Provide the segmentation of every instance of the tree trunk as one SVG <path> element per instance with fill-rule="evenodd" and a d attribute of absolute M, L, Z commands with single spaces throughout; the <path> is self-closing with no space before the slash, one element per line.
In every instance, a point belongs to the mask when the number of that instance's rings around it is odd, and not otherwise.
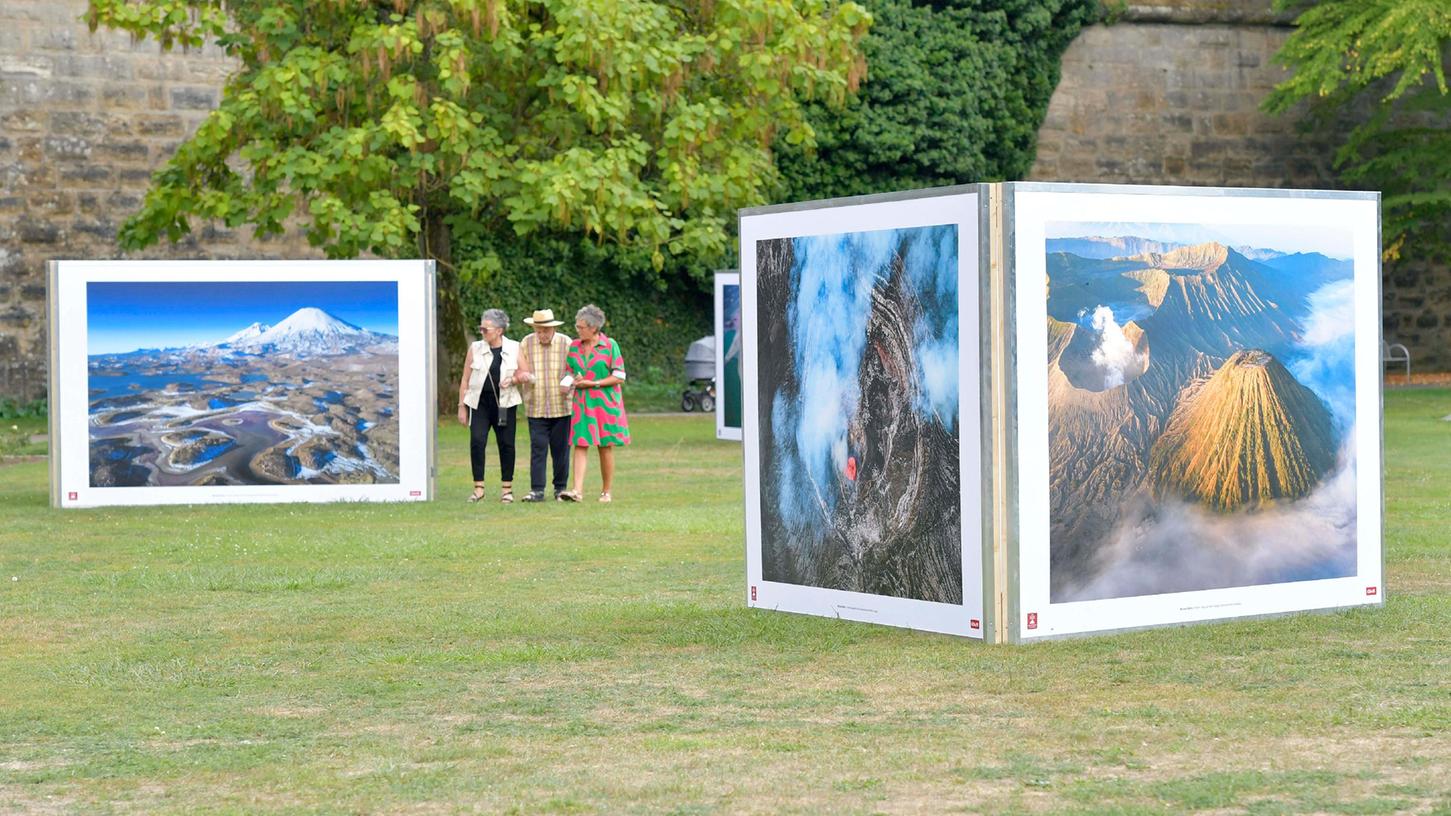
<path fill-rule="evenodd" d="M 420 238 L 422 257 L 436 259 L 436 295 L 435 306 L 436 336 L 436 410 L 440 416 L 450 418 L 456 415 L 458 384 L 469 337 L 466 320 L 461 307 L 459 277 L 453 263 L 449 231 L 441 213 L 424 209 Z"/>

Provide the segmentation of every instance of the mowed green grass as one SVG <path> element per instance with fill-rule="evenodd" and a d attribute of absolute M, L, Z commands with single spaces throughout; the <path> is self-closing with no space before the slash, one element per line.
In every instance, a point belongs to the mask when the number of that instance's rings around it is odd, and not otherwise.
<path fill-rule="evenodd" d="M 743 608 L 741 446 L 714 440 L 710 417 L 635 417 L 636 444 L 620 454 L 615 504 L 469 505 L 465 434 L 452 425 L 440 437 L 440 499 L 415 505 L 217 507 L 50 511 L 43 461 L 0 466 L 0 812 L 7 813 L 947 813 L 1451 813 L 1451 421 L 1451 391 L 1396 391 L 1386 395 L 1387 601 L 1385 608 L 1150 631 L 1017 647 L 990 647 L 948 637 Z"/>

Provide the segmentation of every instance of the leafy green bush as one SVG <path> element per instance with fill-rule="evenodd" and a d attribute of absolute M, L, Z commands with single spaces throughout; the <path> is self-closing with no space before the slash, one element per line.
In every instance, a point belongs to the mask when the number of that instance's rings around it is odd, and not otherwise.
<path fill-rule="evenodd" d="M 709 286 L 715 267 L 688 268 L 677 262 L 658 274 L 652 266 L 650 252 L 549 234 L 524 238 L 475 235 L 457 244 L 456 252 L 464 261 L 462 305 L 473 327 L 485 308 L 503 308 L 512 318 L 508 336 L 521 339 L 530 329 L 521 321 L 536 309 L 549 308 L 566 324 L 560 329 L 572 335 L 575 312 L 588 302 L 597 305 L 607 314 L 606 333 L 619 340 L 634 384 L 684 385 L 683 358 L 688 343 L 712 332 L 712 301 Z"/>
<path fill-rule="evenodd" d="M 1037 133 L 1059 78 L 1061 55 L 1083 27 L 1100 19 L 1099 0 L 944 0 L 928 3 L 900 0 L 866 0 L 875 23 L 862 45 L 868 62 L 868 77 L 843 111 L 812 104 L 806 109 L 820 146 L 814 156 L 778 138 L 778 160 L 784 180 L 783 199 L 791 201 L 1020 178 L 1027 174 L 1035 158 Z"/>
<path fill-rule="evenodd" d="M 45 418 L 48 413 L 48 402 L 44 398 L 25 403 L 20 402 L 13 398 L 0 398 L 0 420 L 9 420 L 23 418 Z"/>

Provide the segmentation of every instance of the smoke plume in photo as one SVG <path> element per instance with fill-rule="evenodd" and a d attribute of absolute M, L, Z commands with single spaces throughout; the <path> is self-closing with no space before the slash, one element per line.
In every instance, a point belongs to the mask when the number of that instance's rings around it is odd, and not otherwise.
<path fill-rule="evenodd" d="M 767 580 L 959 604 L 962 598 L 958 429 L 957 233 L 955 225 L 769 240 L 758 243 L 759 404 L 764 573 Z"/>

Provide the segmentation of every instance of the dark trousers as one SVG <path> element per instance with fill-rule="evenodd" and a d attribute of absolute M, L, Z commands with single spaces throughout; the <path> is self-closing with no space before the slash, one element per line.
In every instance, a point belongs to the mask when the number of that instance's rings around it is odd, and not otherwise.
<path fill-rule="evenodd" d="M 499 453 L 503 482 L 512 482 L 516 459 L 515 439 L 517 424 L 516 418 L 517 406 L 509 407 L 500 412 L 496 405 L 490 405 L 481 401 L 480 407 L 470 412 L 470 458 L 473 478 L 477 483 L 484 480 L 486 450 L 489 431 L 493 430 Z"/>
<path fill-rule="evenodd" d="M 546 455 L 553 457 L 553 489 L 557 493 L 567 488 L 570 463 L 568 447 L 569 428 L 571 417 L 567 415 L 553 418 L 529 418 L 531 460 L 530 465 L 531 492 L 543 492 L 545 483 Z"/>

